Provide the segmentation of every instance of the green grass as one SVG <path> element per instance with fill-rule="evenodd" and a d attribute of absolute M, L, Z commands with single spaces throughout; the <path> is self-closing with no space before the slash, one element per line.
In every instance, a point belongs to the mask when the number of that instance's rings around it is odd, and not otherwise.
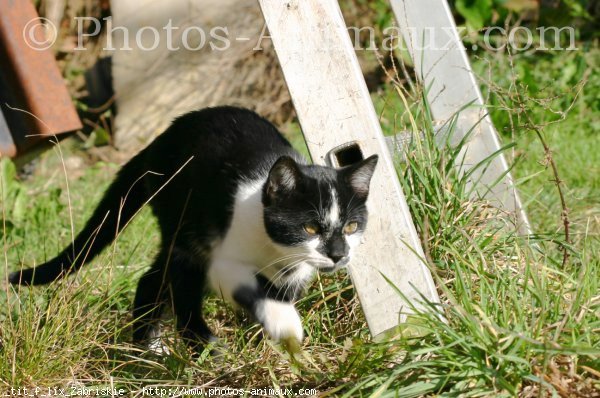
<path fill-rule="evenodd" d="M 375 100 L 384 131 L 391 133 L 411 126 L 407 122 L 409 113 L 425 136 L 407 148 L 406 162 L 397 164 L 401 180 L 443 303 L 415 315 L 391 342 L 371 343 L 357 298 L 345 274 L 318 278 L 299 305 L 307 336 L 301 356 L 295 357 L 261 336 L 260 328 L 233 314 L 231 309 L 212 296 L 205 309 L 212 328 L 228 345 L 221 358 L 193 358 L 173 335 L 171 356 L 155 357 L 130 345 L 131 303 L 137 280 L 156 252 L 159 233 L 148 209 L 142 212 L 114 244 L 78 275 L 45 288 L 15 288 L 5 283 L 6 272 L 43 262 L 62 249 L 89 216 L 118 167 L 102 162 L 88 167 L 68 167 L 86 153 L 63 143 L 64 159 L 56 150 L 43 154 L 32 177 L 19 180 L 10 161 L 1 160 L 3 266 L 0 275 L 0 392 L 15 387 L 112 386 L 134 392 L 145 386 L 193 386 L 245 388 L 315 388 L 322 394 L 333 396 L 417 397 L 427 395 L 456 396 L 572 396 L 578 390 L 584 397 L 600 391 L 600 299 L 598 281 L 600 242 L 598 107 L 599 75 L 588 72 L 597 66 L 598 50 L 573 54 L 567 64 L 576 63 L 574 75 L 559 84 L 554 83 L 564 73 L 565 57 L 558 55 L 540 60 L 525 56 L 515 59 L 518 83 L 523 84 L 531 117 L 540 125 L 556 119 L 547 105 L 564 110 L 576 96 L 572 88 L 582 76 L 590 79 L 562 122 L 543 127 L 565 185 L 574 235 L 569 263 L 562 267 L 560 205 L 537 138 L 523 127 L 515 109 L 501 106 L 515 99 L 506 59 L 494 55 L 474 61 L 479 71 L 490 66 L 498 78 L 490 95 L 492 115 L 505 140 L 515 139 L 515 171 L 538 239 L 527 241 L 502 228 L 502 215 L 483 200 L 470 198 L 465 181 L 451 166 L 458 149 L 435 147 L 430 118 L 417 92 L 407 94 L 412 107 L 406 111 L 393 85 L 387 86 Z M 301 147 L 297 127 L 289 126 L 294 143 Z M 69 169 L 67 188 L 63 164 Z"/>

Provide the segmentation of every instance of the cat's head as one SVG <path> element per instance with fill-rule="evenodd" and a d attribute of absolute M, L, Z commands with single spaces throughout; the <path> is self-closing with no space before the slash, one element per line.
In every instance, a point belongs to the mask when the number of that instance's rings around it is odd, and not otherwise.
<path fill-rule="evenodd" d="M 321 271 L 330 272 L 338 269 L 348 263 L 352 254 L 352 249 L 359 245 L 361 236 L 366 227 L 368 215 L 366 205 L 370 182 L 378 160 L 376 154 L 356 164 L 338 169 L 321 166 L 300 164 L 290 157 L 284 156 L 278 159 L 272 167 L 263 189 L 264 221 L 268 235 L 284 255 L 289 254 L 291 261 L 300 260 L 304 256 L 308 263 Z"/>

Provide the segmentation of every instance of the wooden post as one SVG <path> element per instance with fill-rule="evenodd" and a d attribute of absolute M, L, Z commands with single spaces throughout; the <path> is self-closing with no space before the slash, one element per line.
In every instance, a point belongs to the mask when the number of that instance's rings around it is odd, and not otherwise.
<path fill-rule="evenodd" d="M 427 89 L 427 97 L 434 119 L 438 122 L 443 123 L 458 114 L 455 130 L 450 142 L 459 142 L 470 130 L 474 129 L 463 151 L 465 171 L 485 160 L 501 148 L 498 137 L 487 111 L 474 74 L 458 32 L 450 9 L 446 0 L 391 0 L 391 4 L 408 50 L 413 60 L 417 74 Z M 514 215 L 514 223 L 520 233 L 531 234 L 530 226 L 516 189 L 505 158 L 502 154 L 497 154 L 487 167 L 480 168 L 473 174 L 472 181 L 479 192 L 500 207 L 505 209 Z"/>
<path fill-rule="evenodd" d="M 382 275 L 389 279 L 416 306 L 421 300 L 420 294 L 432 303 L 439 300 L 430 272 L 422 261 L 423 253 L 403 194 L 357 59 L 338 5 L 337 0 L 259 0 L 289 90 L 310 152 L 315 163 L 330 163 L 343 166 L 346 161 L 377 154 L 381 157 L 371 184 L 369 202 L 370 218 L 364 241 L 350 265 L 350 274 L 365 314 L 372 336 L 375 337 L 403 322 L 410 309 L 395 289 Z"/>

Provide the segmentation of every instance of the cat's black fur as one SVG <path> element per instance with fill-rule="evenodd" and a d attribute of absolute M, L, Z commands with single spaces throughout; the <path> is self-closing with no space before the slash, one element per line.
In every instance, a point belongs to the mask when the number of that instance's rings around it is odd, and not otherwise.
<path fill-rule="evenodd" d="M 134 339 L 140 342 L 151 337 L 163 304 L 171 297 L 178 327 L 183 337 L 192 343 L 209 340 L 212 335 L 202 317 L 202 300 L 208 278 L 216 291 L 254 315 L 274 338 L 302 337 L 291 302 L 298 298 L 310 275 L 309 269 L 334 270 L 348 262 L 350 249 L 365 228 L 367 219 L 366 202 L 370 179 L 377 161 L 376 155 L 357 165 L 340 170 L 319 166 L 306 165 L 304 160 L 288 143 L 272 124 L 250 111 L 231 107 L 218 107 L 192 112 L 176 119 L 166 131 L 122 168 L 89 220 L 71 245 L 53 259 L 37 267 L 14 272 L 9 277 L 11 284 L 44 285 L 77 270 L 99 253 L 146 203 L 150 204 L 159 222 L 162 239 L 161 250 L 150 269 L 140 279 L 134 302 Z M 347 235 L 349 223 L 356 223 L 356 231 Z M 307 225 L 318 228 L 318 235 L 308 233 Z M 252 280 L 243 279 L 247 269 Z"/>

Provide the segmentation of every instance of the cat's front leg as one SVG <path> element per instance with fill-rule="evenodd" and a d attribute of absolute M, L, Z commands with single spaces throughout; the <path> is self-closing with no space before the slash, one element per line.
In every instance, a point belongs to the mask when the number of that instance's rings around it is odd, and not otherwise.
<path fill-rule="evenodd" d="M 301 343 L 304 335 L 301 319 L 296 309 L 292 303 L 265 298 L 259 301 L 255 307 L 254 317 L 261 323 L 265 330 L 274 340 L 279 341 L 285 340 L 291 338 L 295 339 Z"/>
<path fill-rule="evenodd" d="M 233 296 L 236 303 L 237 304 L 252 314 L 255 319 L 261 324 L 268 335 L 273 339 L 277 341 L 283 341 L 292 338 L 301 343 L 304 335 L 301 318 L 292 302 L 279 300 L 267 297 L 260 285 L 254 288 L 244 287 L 237 289 Z"/>
<path fill-rule="evenodd" d="M 303 338 L 303 329 L 301 319 L 291 300 L 279 299 L 268 296 L 264 284 L 259 282 L 255 274 L 255 268 L 249 265 L 222 259 L 217 259 L 211 266 L 209 272 L 210 283 L 215 292 L 234 305 L 241 307 L 253 316 L 255 320 L 259 322 L 270 337 L 277 341 L 293 338 L 301 342 Z"/>

